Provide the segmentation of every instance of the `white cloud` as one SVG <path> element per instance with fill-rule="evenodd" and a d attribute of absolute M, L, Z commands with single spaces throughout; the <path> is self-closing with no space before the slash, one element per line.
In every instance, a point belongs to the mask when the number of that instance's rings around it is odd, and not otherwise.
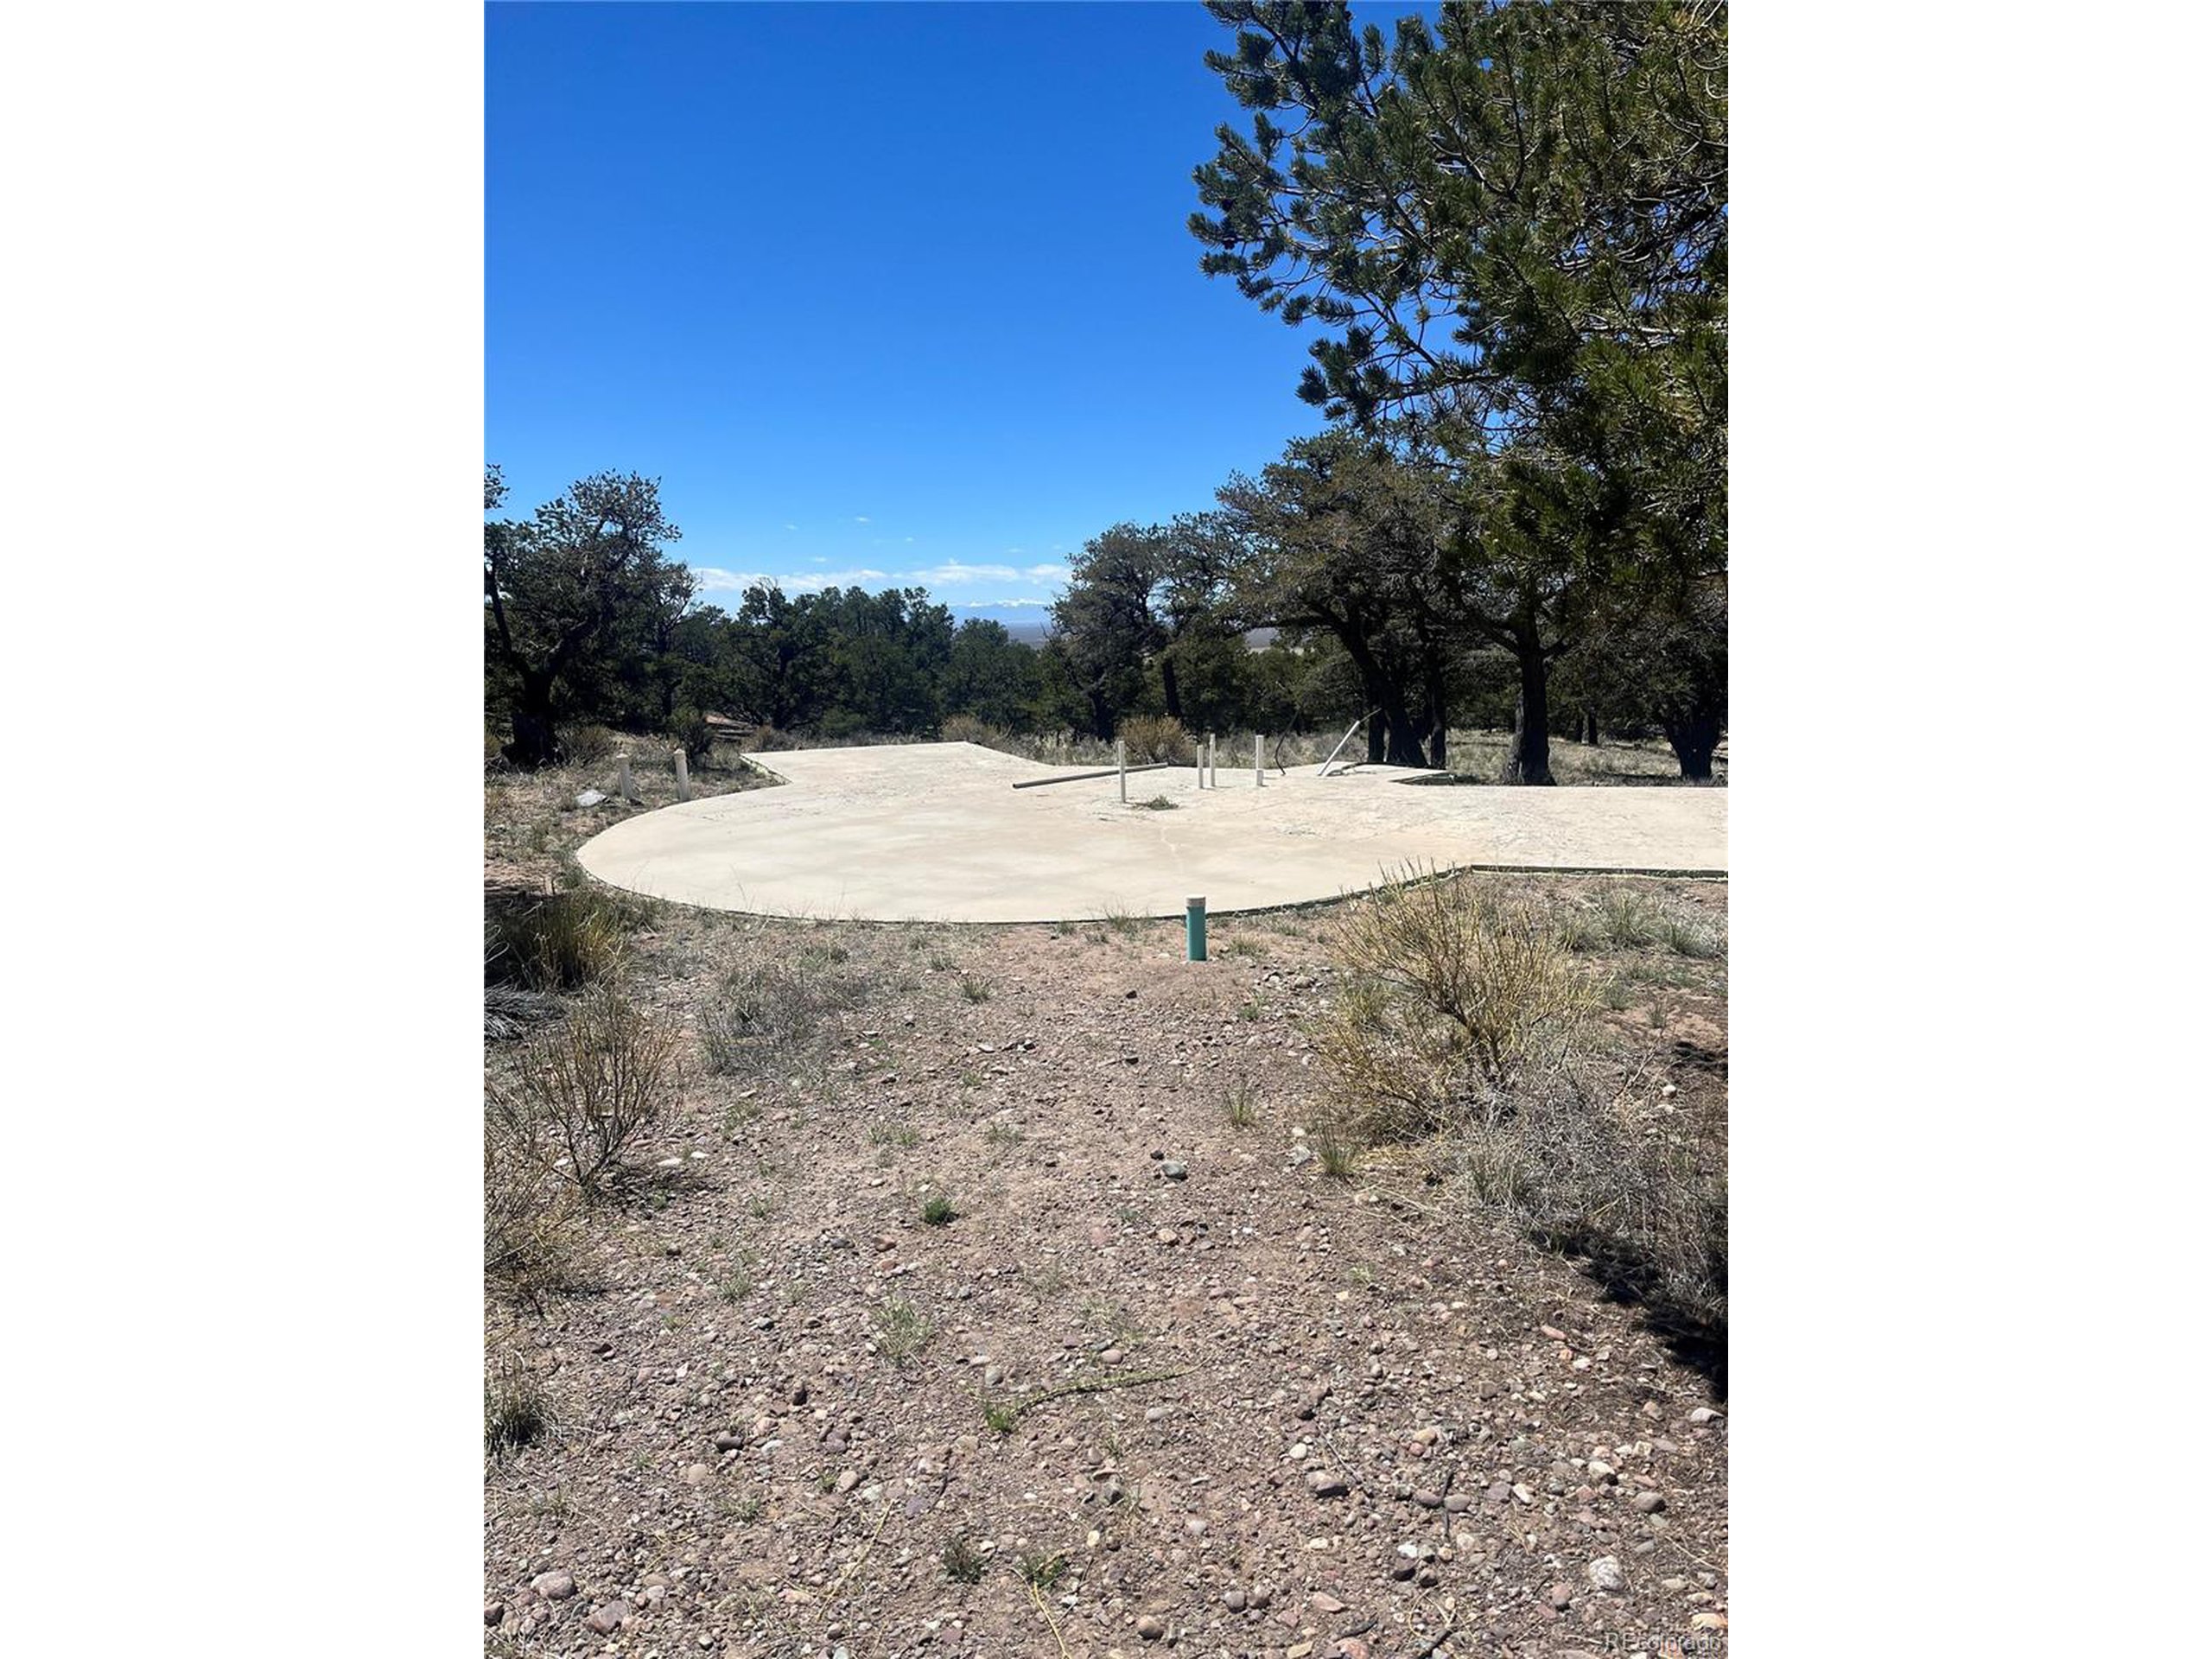
<path fill-rule="evenodd" d="M 691 566 L 699 590 L 703 593 L 741 592 L 755 584 L 778 587 L 787 594 L 818 592 L 830 587 L 844 587 L 887 580 L 887 572 L 866 568 L 841 570 L 776 574 L 733 571 L 715 567 Z"/>
<path fill-rule="evenodd" d="M 853 522 L 859 524 L 868 524 L 873 521 L 867 516 L 855 516 Z"/>
<path fill-rule="evenodd" d="M 859 568 L 838 571 L 816 572 L 806 575 L 779 577 L 777 581 L 789 591 L 818 591 L 826 588 L 859 585 L 887 580 L 887 572 L 871 568 Z"/>
<path fill-rule="evenodd" d="M 864 586 L 890 582 L 956 591 L 999 584 L 1058 584 L 1065 582 L 1069 573 L 1064 563 L 1041 563 L 1021 567 L 1003 563 L 975 563 L 952 559 L 931 567 L 892 572 L 868 566 L 827 569 L 825 556 L 809 556 L 815 569 L 806 571 L 778 573 L 741 570 L 704 565 L 690 566 L 698 589 L 702 594 L 739 593 L 752 585 L 773 585 L 787 594 L 814 593 L 833 587 Z M 1052 602 L 1047 599 L 1022 597 L 963 602 L 1013 608 L 1040 608 Z"/>
<path fill-rule="evenodd" d="M 799 528 L 795 523 L 786 523 L 782 526 L 785 531 L 795 531 Z"/>
<path fill-rule="evenodd" d="M 1020 573 L 1013 567 L 1002 564 L 970 564 L 957 561 L 950 561 L 937 566 L 906 573 L 909 576 L 927 582 L 955 585 L 984 582 L 1011 582 L 1020 579 Z"/>

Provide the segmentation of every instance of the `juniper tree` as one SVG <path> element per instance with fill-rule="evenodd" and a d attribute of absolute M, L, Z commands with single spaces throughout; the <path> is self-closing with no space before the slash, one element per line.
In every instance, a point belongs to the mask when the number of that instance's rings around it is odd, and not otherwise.
<path fill-rule="evenodd" d="M 680 614 L 693 593 L 690 572 L 664 556 L 663 546 L 681 537 L 661 508 L 658 480 L 607 472 L 579 480 L 525 521 L 486 520 L 484 554 L 487 675 L 509 710 L 512 731 L 505 753 L 517 766 L 542 766 L 558 759 L 556 721 L 563 714 L 598 712 L 625 666 L 648 656 L 669 620 Z M 486 470 L 485 504 L 487 513 L 503 504 L 508 492 L 497 467 Z"/>
<path fill-rule="evenodd" d="M 1090 540 L 1071 563 L 1066 591 L 1052 610 L 1058 648 L 1089 702 L 1094 734 L 1110 737 L 1116 720 L 1143 696 L 1148 673 L 1158 674 L 1166 715 L 1180 721 L 1186 715 L 1179 671 L 1186 651 L 1222 632 L 1210 624 L 1206 592 L 1217 528 L 1205 515 L 1185 515 L 1165 525 L 1116 524 Z"/>
<path fill-rule="evenodd" d="M 1284 460 L 1264 469 L 1259 480 L 1236 476 L 1218 492 L 1235 555 L 1223 563 L 1215 604 L 1244 626 L 1325 631 L 1344 648 L 1358 678 L 1363 709 L 1373 714 L 1368 728 L 1369 760 L 1417 767 L 1442 767 L 1448 721 L 1447 683 L 1466 623 L 1447 576 L 1448 505 L 1431 475 L 1398 465 L 1384 444 L 1343 428 L 1288 446 Z"/>

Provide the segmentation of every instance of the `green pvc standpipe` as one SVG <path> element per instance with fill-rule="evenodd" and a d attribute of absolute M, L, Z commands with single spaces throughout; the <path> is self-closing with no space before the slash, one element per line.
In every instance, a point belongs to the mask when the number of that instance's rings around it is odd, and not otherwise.
<path fill-rule="evenodd" d="M 1189 961 L 1202 962 L 1207 960 L 1206 942 L 1206 901 L 1204 896 L 1186 897 L 1186 955 Z"/>

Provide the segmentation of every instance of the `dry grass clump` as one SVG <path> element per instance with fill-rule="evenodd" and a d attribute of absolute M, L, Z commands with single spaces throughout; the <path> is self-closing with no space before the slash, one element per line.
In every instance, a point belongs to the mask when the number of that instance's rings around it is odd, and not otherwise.
<path fill-rule="evenodd" d="M 1676 954 L 1694 960 L 1711 960 L 1722 954 L 1722 944 L 1712 933 L 1671 914 L 1662 920 L 1659 930 L 1659 941 Z"/>
<path fill-rule="evenodd" d="M 1563 1065 L 1519 1091 L 1511 1111 L 1470 1124 L 1445 1147 L 1446 1161 L 1469 1199 L 1517 1217 L 1545 1244 L 1587 1258 L 1600 1281 L 1648 1308 L 1661 1325 L 1676 1332 L 1725 1338 L 1727 1313 L 1727 1196 L 1724 1127 L 1659 1105 L 1645 1078 L 1635 1075 L 1606 1090 L 1593 1090 L 1586 1073 Z"/>
<path fill-rule="evenodd" d="M 590 766 L 611 759 L 627 741 L 605 724 L 586 723 L 562 727 L 556 734 L 563 766 Z"/>
<path fill-rule="evenodd" d="M 1224 1111 L 1230 1123 L 1236 1128 L 1249 1128 L 1257 1119 L 1256 1096 L 1249 1079 L 1240 1077 L 1230 1085 L 1224 1096 Z"/>
<path fill-rule="evenodd" d="M 874 989 L 877 976 L 840 945 L 807 945 L 796 950 L 779 948 L 775 939 L 764 938 L 725 974 L 713 998 L 699 1014 L 702 1039 L 709 1067 L 721 1073 L 749 1070 L 760 1054 L 780 1050 L 795 1039 L 810 1035 L 823 1019 L 859 1006 Z"/>
<path fill-rule="evenodd" d="M 659 1118 L 677 1071 L 675 1033 L 655 1022 L 618 991 L 601 988 L 582 1000 L 557 1027 L 534 1040 L 520 1058 L 514 1080 L 493 1090 L 491 1119 L 518 1159 L 537 1159 L 544 1166 L 562 1172 L 588 1196 L 604 1196 L 625 1176 Z"/>
<path fill-rule="evenodd" d="M 539 1440 L 551 1427 L 551 1416 L 540 1382 L 516 1355 L 509 1351 L 488 1361 L 485 1373 L 483 1432 L 486 1455 L 496 1459 Z"/>
<path fill-rule="evenodd" d="M 1087 734 L 1064 729 L 1052 732 L 1014 733 L 997 731 L 990 746 L 1017 756 L 1050 765 L 1096 766 L 1112 764 L 1116 755 L 1112 743 Z"/>
<path fill-rule="evenodd" d="M 1008 735 L 1000 728 L 973 715 L 963 713 L 948 715 L 942 721 L 939 731 L 940 741 L 950 742 L 965 742 L 988 748 L 1004 749 L 1009 742 Z"/>
<path fill-rule="evenodd" d="M 1636 888 L 1624 887 L 1607 893 L 1593 906 L 1564 899 L 1555 930 L 1561 944 L 1578 956 L 1643 951 L 1656 946 L 1693 961 L 1715 960 L 1725 954 L 1725 939 L 1708 917 L 1697 909 L 1653 897 Z"/>
<path fill-rule="evenodd" d="M 557 995 L 535 991 L 518 986 L 494 982 L 487 984 L 484 992 L 483 1029 L 486 1042 L 510 1040 L 559 1015 L 563 1005 Z"/>
<path fill-rule="evenodd" d="M 1160 762 L 1194 764 L 1197 757 L 1193 738 L 1179 720 L 1163 716 L 1138 716 L 1122 721 L 1116 735 L 1125 745 L 1128 761 L 1132 765 Z"/>
<path fill-rule="evenodd" d="M 1611 737 L 1597 747 L 1554 736 L 1549 742 L 1550 762 L 1554 777 L 1560 784 L 1694 786 L 1681 778 L 1679 761 L 1662 738 L 1628 739 Z M 1452 772 L 1487 780 L 1497 777 L 1513 736 L 1510 732 L 1456 728 L 1448 737 L 1447 762 Z M 1728 777 L 1726 747 L 1714 759 L 1714 785 L 1725 786 Z"/>
<path fill-rule="evenodd" d="M 599 887 L 579 887 L 541 895 L 496 894 L 486 899 L 486 963 L 487 983 L 503 983 L 539 992 L 569 992 L 611 978 L 627 957 L 630 932 L 645 919 L 643 906 Z"/>
<path fill-rule="evenodd" d="M 987 1565 L 987 1555 L 969 1539 L 964 1535 L 953 1538 L 941 1553 L 941 1562 L 945 1576 L 952 1581 L 971 1586 L 981 1582 Z"/>
<path fill-rule="evenodd" d="M 932 1322 L 910 1299 L 894 1293 L 885 1296 L 872 1313 L 876 1350 L 895 1364 L 903 1366 L 928 1340 L 933 1331 Z"/>
<path fill-rule="evenodd" d="M 1340 1123 L 1330 1123 L 1318 1129 L 1312 1141 L 1321 1172 L 1330 1179 L 1348 1179 L 1358 1171 L 1363 1149 L 1350 1126 Z"/>
<path fill-rule="evenodd" d="M 1408 1138 L 1460 1122 L 1484 1093 L 1510 1086 L 1541 1039 L 1567 1036 L 1592 1001 L 1564 944 L 1527 910 L 1501 904 L 1473 880 L 1425 879 L 1413 870 L 1402 883 L 1360 898 L 1338 915 L 1330 938 L 1332 953 L 1346 976 L 1347 990 L 1316 1032 L 1318 1046 L 1337 1077 L 1352 1118 L 1364 1133 L 1380 1138 Z"/>

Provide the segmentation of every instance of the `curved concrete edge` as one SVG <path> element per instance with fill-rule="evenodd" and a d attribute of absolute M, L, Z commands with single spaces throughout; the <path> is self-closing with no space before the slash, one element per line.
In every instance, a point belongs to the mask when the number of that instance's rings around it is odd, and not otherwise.
<path fill-rule="evenodd" d="M 1426 874 L 1375 882 L 1319 898 L 1288 898 L 1277 905 L 1240 905 L 1229 908 L 1208 902 L 1207 920 L 1219 920 L 1225 916 L 1291 916 L 1342 905 L 1363 895 L 1444 876 L 1616 876 L 1623 880 L 1728 880 L 1726 869 L 1622 869 L 1615 865 L 1436 865 Z M 1006 916 L 982 921 L 959 916 L 842 916 L 836 912 L 783 912 L 779 909 L 737 909 L 730 905 L 704 905 L 687 898 L 668 898 L 594 875 L 587 864 L 583 873 L 601 887 L 717 916 L 747 916 L 762 923 L 791 923 L 796 927 L 1058 927 L 1061 925 L 1106 927 L 1111 916 Z M 1182 923 L 1182 909 L 1123 912 L 1123 918 L 1141 923 Z"/>

